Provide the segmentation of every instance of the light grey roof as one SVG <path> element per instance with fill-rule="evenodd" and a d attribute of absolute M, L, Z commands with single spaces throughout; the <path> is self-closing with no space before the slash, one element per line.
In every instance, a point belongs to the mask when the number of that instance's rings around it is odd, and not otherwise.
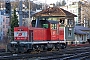
<path fill-rule="evenodd" d="M 90 28 L 85 27 L 81 26 L 75 26 L 74 31 L 75 34 L 89 34 L 86 32 L 83 31 L 90 31 Z"/>
<path fill-rule="evenodd" d="M 75 29 L 74 33 L 77 34 L 87 34 L 87 33 L 77 29 Z"/>
<path fill-rule="evenodd" d="M 87 30 L 90 31 L 90 28 L 85 27 L 81 26 L 75 26 L 75 30 L 76 29 L 87 31 Z"/>

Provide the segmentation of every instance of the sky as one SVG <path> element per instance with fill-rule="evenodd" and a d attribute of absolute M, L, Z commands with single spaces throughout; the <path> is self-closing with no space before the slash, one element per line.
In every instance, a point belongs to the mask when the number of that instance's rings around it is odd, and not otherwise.
<path fill-rule="evenodd" d="M 63 0 L 29 0 L 37 3 L 48 3 L 46 4 L 56 3 L 58 1 L 59 2 Z M 75 2 L 80 1 L 82 0 L 64 0 L 67 2 L 65 3 L 70 3 L 74 1 Z M 86 1 L 90 1 L 90 0 L 83 0 Z M 14 0 L 9 0 L 12 1 Z"/>

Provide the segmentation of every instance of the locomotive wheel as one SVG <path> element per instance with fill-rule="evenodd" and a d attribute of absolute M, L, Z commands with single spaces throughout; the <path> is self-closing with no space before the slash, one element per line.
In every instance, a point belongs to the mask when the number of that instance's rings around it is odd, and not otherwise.
<path fill-rule="evenodd" d="M 51 48 L 46 49 L 49 51 L 50 51 L 53 49 Z"/>
<path fill-rule="evenodd" d="M 65 44 L 61 44 L 61 49 L 64 49 L 66 47 Z"/>
<path fill-rule="evenodd" d="M 50 51 L 53 49 L 53 44 L 49 44 L 48 42 L 47 46 L 47 50 Z"/>
<path fill-rule="evenodd" d="M 60 44 L 56 44 L 55 47 L 56 50 L 58 51 L 60 48 Z"/>
<path fill-rule="evenodd" d="M 6 52 L 10 52 L 13 53 L 10 42 L 6 47 Z"/>
<path fill-rule="evenodd" d="M 48 48 L 46 44 L 45 46 L 44 44 L 43 51 L 47 51 Z"/>
<path fill-rule="evenodd" d="M 41 45 L 40 47 L 40 51 L 44 51 L 44 45 Z"/>
<path fill-rule="evenodd" d="M 28 53 L 32 52 L 32 49 L 29 49 L 25 52 Z"/>

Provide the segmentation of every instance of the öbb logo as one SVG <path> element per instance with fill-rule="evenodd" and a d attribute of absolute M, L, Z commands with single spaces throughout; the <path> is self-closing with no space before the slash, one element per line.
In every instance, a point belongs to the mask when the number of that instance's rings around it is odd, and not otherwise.
<path fill-rule="evenodd" d="M 22 33 L 19 33 L 18 36 L 22 36 Z"/>

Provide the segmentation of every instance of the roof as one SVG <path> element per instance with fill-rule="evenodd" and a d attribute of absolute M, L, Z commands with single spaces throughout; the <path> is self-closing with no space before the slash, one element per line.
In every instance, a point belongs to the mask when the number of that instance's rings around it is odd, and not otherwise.
<path fill-rule="evenodd" d="M 85 31 L 90 31 L 90 28 L 85 27 L 81 26 L 75 26 L 75 29 L 77 29 Z"/>
<path fill-rule="evenodd" d="M 32 16 L 54 16 L 52 17 L 58 16 L 58 17 L 62 16 L 66 17 L 64 16 L 71 16 L 75 17 L 77 16 L 61 8 L 57 7 L 51 7 L 49 8 L 48 8 L 39 12 L 36 13 Z"/>
<path fill-rule="evenodd" d="M 83 31 L 90 31 L 90 28 L 85 27 L 81 26 L 75 26 L 74 30 L 75 28 L 74 33 L 77 34 L 87 34 L 89 33 Z"/>
<path fill-rule="evenodd" d="M 74 33 L 77 34 L 87 34 L 87 33 L 77 29 L 75 29 Z"/>

